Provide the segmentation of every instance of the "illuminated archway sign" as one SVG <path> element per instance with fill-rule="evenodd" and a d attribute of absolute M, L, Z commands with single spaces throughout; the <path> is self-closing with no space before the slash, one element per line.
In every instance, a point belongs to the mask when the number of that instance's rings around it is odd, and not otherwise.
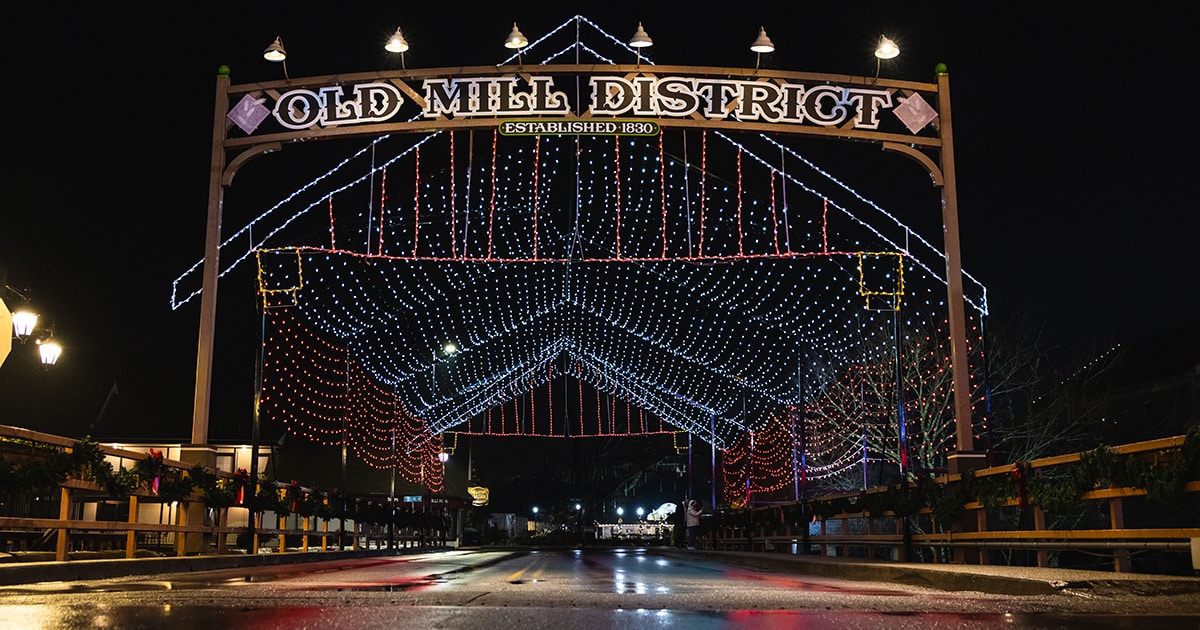
<path fill-rule="evenodd" d="M 966 355 L 964 303 L 959 248 L 947 74 L 939 71 L 936 83 L 780 71 L 678 66 L 586 65 L 556 65 L 481 67 L 366 73 L 231 86 L 227 70 L 218 75 L 208 226 L 204 265 L 195 407 L 192 444 L 206 444 L 221 212 L 224 190 L 244 161 L 292 142 L 492 127 L 501 135 L 655 135 L 665 127 L 782 133 L 870 142 L 911 157 L 923 165 L 942 192 L 956 425 L 957 452 L 950 457 L 952 469 L 973 467 L 980 455 L 974 452 Z"/>
<path fill-rule="evenodd" d="M 943 143 L 936 127 L 930 125 L 939 115 L 930 101 L 939 98 L 940 84 L 805 73 L 701 67 L 655 66 L 653 74 L 643 67 L 614 65 L 597 74 L 595 65 L 542 65 L 528 71 L 489 66 L 296 79 L 289 82 L 224 87 L 222 99 L 230 105 L 225 115 L 235 126 L 223 125 L 219 140 L 226 149 L 317 139 L 465 128 L 495 127 L 504 135 L 654 135 L 660 126 L 781 132 L 907 145 L 936 151 Z M 560 87 L 578 83 L 583 87 L 576 103 L 573 91 Z"/>

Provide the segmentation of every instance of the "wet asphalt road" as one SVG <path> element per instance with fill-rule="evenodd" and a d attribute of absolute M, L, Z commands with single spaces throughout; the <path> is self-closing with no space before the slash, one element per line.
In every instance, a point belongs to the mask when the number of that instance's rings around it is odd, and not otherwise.
<path fill-rule="evenodd" d="M 158 630 L 223 629 L 459 628 L 497 630 L 509 628 L 689 628 L 839 628 L 1107 628 L 1200 629 L 1200 594 L 1072 593 L 1032 596 L 997 595 L 967 591 L 944 591 L 885 583 L 842 580 L 751 569 L 676 554 L 665 556 L 640 549 L 515 551 L 463 551 L 78 582 L 49 582 L 0 588 L 0 629 L 152 628 Z"/>

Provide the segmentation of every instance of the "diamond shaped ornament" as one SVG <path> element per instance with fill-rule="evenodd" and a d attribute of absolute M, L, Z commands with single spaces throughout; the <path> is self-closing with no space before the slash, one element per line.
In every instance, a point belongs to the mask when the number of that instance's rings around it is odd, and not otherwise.
<path fill-rule="evenodd" d="M 909 130 L 913 134 L 917 133 L 937 117 L 937 113 L 918 93 L 906 98 L 899 98 L 901 104 L 893 109 L 893 112 Z"/>
<path fill-rule="evenodd" d="M 264 99 L 256 99 L 247 93 L 226 116 L 248 135 L 253 133 L 266 117 L 270 115 L 270 110 L 263 105 Z"/>

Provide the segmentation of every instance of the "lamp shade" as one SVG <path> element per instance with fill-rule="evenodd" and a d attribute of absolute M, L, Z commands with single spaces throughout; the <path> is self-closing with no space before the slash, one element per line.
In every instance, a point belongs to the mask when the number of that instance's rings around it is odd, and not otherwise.
<path fill-rule="evenodd" d="M 54 365 L 62 354 L 62 348 L 59 344 L 48 341 L 39 344 L 39 350 L 41 361 L 44 365 Z"/>
<path fill-rule="evenodd" d="M 764 27 L 760 27 L 760 32 L 757 38 L 750 47 L 751 51 L 758 53 L 770 53 L 774 51 L 775 47 L 773 43 L 767 35 Z"/>
<path fill-rule="evenodd" d="M 528 40 L 519 30 L 516 23 L 514 22 L 513 28 L 504 43 L 504 47 L 511 49 L 519 49 L 528 45 Z"/>
<path fill-rule="evenodd" d="M 653 44 L 652 40 L 644 30 L 641 22 L 639 22 L 636 31 L 628 43 L 630 47 L 637 48 L 648 47 Z"/>
<path fill-rule="evenodd" d="M 21 310 L 12 314 L 12 318 L 14 333 L 18 338 L 29 336 L 32 332 L 36 324 L 38 317 L 35 313 L 27 310 Z"/>
<path fill-rule="evenodd" d="M 276 37 L 274 41 L 266 48 L 263 54 L 264 58 L 269 61 L 278 62 L 284 61 L 286 58 L 286 52 L 281 42 L 281 37 Z"/>
<path fill-rule="evenodd" d="M 401 53 L 405 52 L 409 49 L 409 45 L 402 35 L 401 31 L 398 27 L 396 32 L 388 39 L 384 46 L 385 50 L 395 53 Z"/>
<path fill-rule="evenodd" d="M 882 59 L 892 59 L 899 55 L 900 51 L 899 47 L 891 40 L 885 36 L 881 36 L 878 46 L 874 53 L 877 58 Z"/>

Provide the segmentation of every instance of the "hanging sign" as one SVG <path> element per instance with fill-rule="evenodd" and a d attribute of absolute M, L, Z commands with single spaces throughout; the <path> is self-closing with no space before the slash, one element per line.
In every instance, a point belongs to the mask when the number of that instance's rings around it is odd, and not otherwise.
<path fill-rule="evenodd" d="M 871 131 L 879 129 L 887 111 L 898 128 L 916 136 L 936 117 L 936 112 L 913 90 L 902 91 L 869 83 L 798 82 L 787 78 L 690 76 L 676 68 L 677 73 L 657 76 L 646 73 L 618 75 L 573 75 L 570 90 L 559 89 L 559 75 L 433 76 L 419 80 L 400 78 L 297 88 L 278 93 L 270 91 L 247 93 L 230 108 L 227 116 L 247 135 L 257 134 L 265 121 L 272 120 L 283 129 L 296 131 L 330 129 L 369 124 L 421 125 L 423 121 L 439 121 L 450 127 L 457 121 L 485 118 L 497 119 L 497 130 L 504 135 L 657 135 L 659 122 L 674 118 L 688 123 L 707 121 L 727 124 L 752 123 Z"/>

